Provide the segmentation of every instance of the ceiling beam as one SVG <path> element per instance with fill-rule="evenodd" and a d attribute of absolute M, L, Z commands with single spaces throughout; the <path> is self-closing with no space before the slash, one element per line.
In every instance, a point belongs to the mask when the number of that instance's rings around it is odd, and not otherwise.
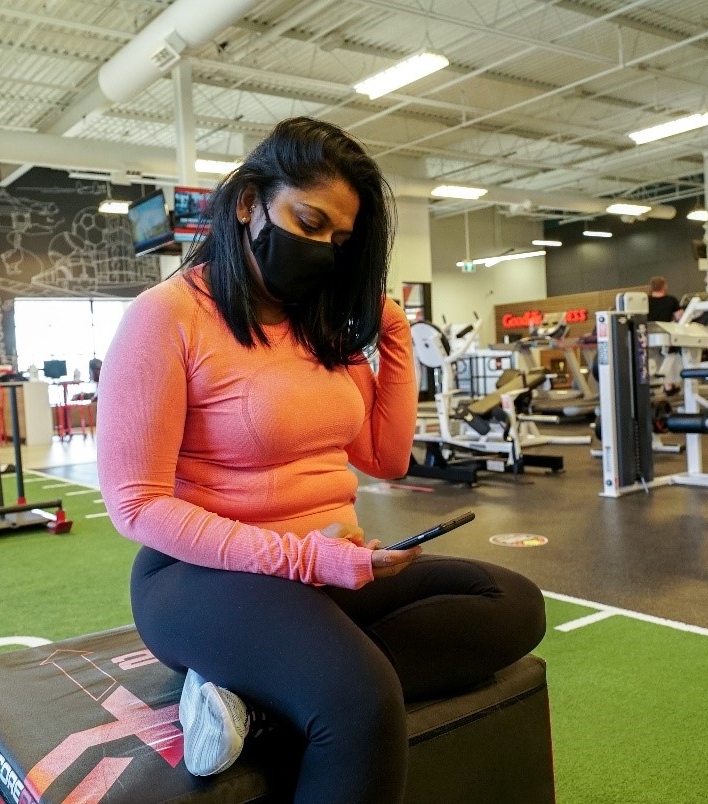
<path fill-rule="evenodd" d="M 113 173 L 130 176 L 134 182 L 142 182 L 145 176 L 157 177 L 157 182 L 172 183 L 178 179 L 178 165 L 174 149 L 132 145 L 94 140 L 86 140 L 43 134 L 29 134 L 20 138 L 11 132 L 0 131 L 0 150 L 6 162 L 21 164 L 41 164 L 47 167 L 71 171 L 91 171 L 107 176 Z M 485 202 L 504 205 L 519 204 L 528 201 L 536 208 L 562 209 L 593 214 L 603 214 L 609 200 L 568 193 L 549 193 L 506 187 L 489 187 Z M 414 179 L 397 175 L 387 176 L 397 197 L 431 198 L 430 193 L 438 181 L 427 179 Z M 672 218 L 675 213 L 673 207 L 653 207 L 647 217 Z M 219 158 L 219 154 L 208 154 L 209 158 Z"/>

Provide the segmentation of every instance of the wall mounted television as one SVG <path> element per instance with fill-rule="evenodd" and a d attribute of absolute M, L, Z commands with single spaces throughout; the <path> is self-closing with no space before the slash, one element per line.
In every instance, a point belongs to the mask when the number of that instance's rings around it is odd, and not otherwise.
<path fill-rule="evenodd" d="M 67 365 L 66 360 L 54 359 L 44 361 L 43 366 L 43 372 L 46 379 L 60 379 L 67 376 Z"/>
<path fill-rule="evenodd" d="M 201 239 L 209 232 L 209 208 L 211 193 L 211 189 L 177 186 L 174 189 L 174 200 L 173 221 L 174 241 L 179 242 L 191 242 L 196 239 Z"/>
<path fill-rule="evenodd" d="M 152 252 L 174 242 L 174 237 L 169 213 L 163 191 L 159 189 L 130 203 L 128 211 L 128 219 L 134 248 L 136 256 Z"/>

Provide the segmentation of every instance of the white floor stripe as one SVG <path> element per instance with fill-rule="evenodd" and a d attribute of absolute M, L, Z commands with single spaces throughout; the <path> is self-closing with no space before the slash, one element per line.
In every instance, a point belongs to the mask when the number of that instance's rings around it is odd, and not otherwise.
<path fill-rule="evenodd" d="M 36 469 L 31 469 L 27 472 L 40 476 L 36 478 L 26 478 L 24 482 L 26 483 L 31 482 L 37 482 L 44 478 L 55 480 L 59 479 L 57 475 L 53 475 L 42 472 Z M 91 484 L 84 481 L 80 481 L 72 479 L 65 479 L 64 482 L 73 485 L 81 486 L 88 489 L 93 489 L 95 492 L 99 490 L 98 486 L 94 486 Z"/>
<path fill-rule="evenodd" d="M 697 626 L 621 608 L 607 605 L 558 593 L 542 590 L 542 594 L 547 598 L 593 608 L 599 611 L 608 612 L 612 615 L 619 615 L 654 624 L 700 635 L 708 636 L 708 628 Z"/>
<path fill-rule="evenodd" d="M 15 636 L 13 637 L 0 637 L 0 646 L 16 645 L 20 645 L 28 647 L 36 647 L 41 645 L 50 644 L 51 640 L 45 639 L 40 637 L 22 636 Z"/>
<path fill-rule="evenodd" d="M 84 517 L 86 519 L 90 519 L 102 517 L 107 517 L 109 513 L 105 512 L 103 512 L 99 513 L 89 514 Z"/>
<path fill-rule="evenodd" d="M 88 488 L 80 490 L 68 492 L 63 496 L 72 496 L 88 494 L 94 494 L 96 490 L 92 488 Z"/>
<path fill-rule="evenodd" d="M 555 630 L 563 632 L 572 631 L 611 617 L 616 616 L 615 612 L 603 610 L 565 623 L 555 627 Z"/>
<path fill-rule="evenodd" d="M 60 482 L 51 484 L 47 484 L 42 487 L 42 488 L 47 489 L 65 487 L 72 485 L 74 485 L 65 480 L 64 482 Z"/>
<path fill-rule="evenodd" d="M 104 502 L 103 498 L 99 498 L 92 501 L 95 504 L 104 504 Z"/>

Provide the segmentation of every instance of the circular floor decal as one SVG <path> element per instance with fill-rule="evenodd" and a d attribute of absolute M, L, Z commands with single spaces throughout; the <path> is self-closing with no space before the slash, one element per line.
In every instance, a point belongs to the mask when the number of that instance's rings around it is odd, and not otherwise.
<path fill-rule="evenodd" d="M 489 538 L 490 543 L 501 546 L 512 547 L 535 547 L 544 545 L 548 543 L 548 539 L 544 536 L 533 534 L 511 533 L 513 534 L 497 534 Z"/>

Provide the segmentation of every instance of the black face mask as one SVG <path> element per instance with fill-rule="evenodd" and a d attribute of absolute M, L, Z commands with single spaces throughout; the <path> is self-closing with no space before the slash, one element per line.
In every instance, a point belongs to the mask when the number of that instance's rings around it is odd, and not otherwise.
<path fill-rule="evenodd" d="M 267 291 L 276 299 L 287 304 L 298 304 L 333 278 L 340 250 L 335 244 L 318 241 L 296 235 L 276 225 L 270 220 L 267 208 L 263 205 L 266 222 L 256 238 L 252 239 L 249 224 L 245 226 L 250 246 L 259 268 Z"/>

